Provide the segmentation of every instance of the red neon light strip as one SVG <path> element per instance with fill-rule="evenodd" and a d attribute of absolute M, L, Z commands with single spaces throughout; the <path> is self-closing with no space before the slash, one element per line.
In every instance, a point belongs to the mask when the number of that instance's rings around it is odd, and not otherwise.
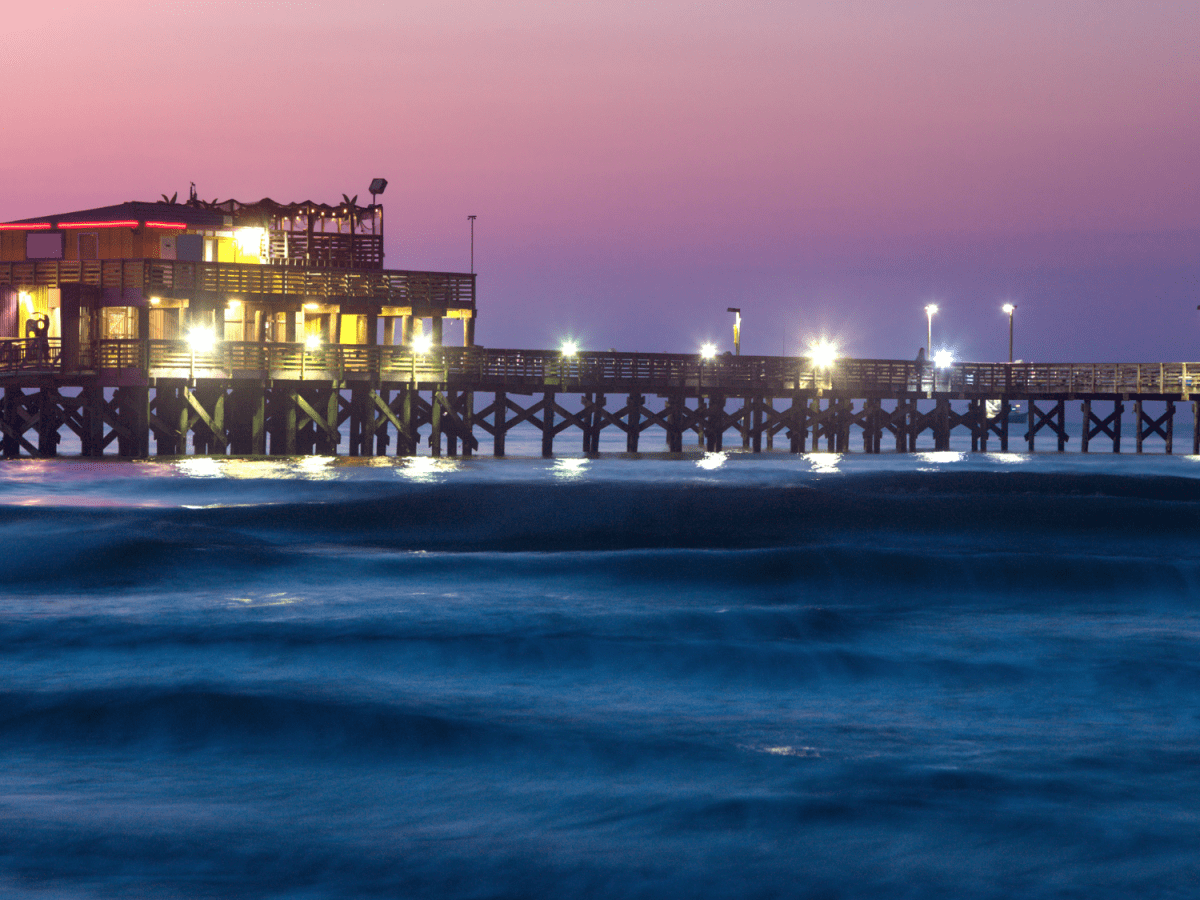
<path fill-rule="evenodd" d="M 188 227 L 185 223 L 171 222 L 160 222 L 149 221 L 145 222 L 145 228 L 184 229 Z"/>
<path fill-rule="evenodd" d="M 48 229 L 51 227 L 50 223 L 36 223 L 34 224 L 0 224 L 0 230 L 33 230 Z"/>
<path fill-rule="evenodd" d="M 138 227 L 139 222 L 135 220 L 127 221 L 93 222 L 62 222 L 57 226 L 61 229 L 88 228 L 106 228 L 125 227 L 134 228 Z"/>

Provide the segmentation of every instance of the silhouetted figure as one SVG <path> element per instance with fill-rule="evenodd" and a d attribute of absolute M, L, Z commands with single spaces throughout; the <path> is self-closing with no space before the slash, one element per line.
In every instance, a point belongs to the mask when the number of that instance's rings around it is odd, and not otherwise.
<path fill-rule="evenodd" d="M 30 342 L 27 348 L 27 352 L 36 363 L 47 363 L 50 355 L 48 334 L 49 326 L 49 317 L 42 314 L 37 314 L 26 321 L 25 331 L 26 339 Z"/>

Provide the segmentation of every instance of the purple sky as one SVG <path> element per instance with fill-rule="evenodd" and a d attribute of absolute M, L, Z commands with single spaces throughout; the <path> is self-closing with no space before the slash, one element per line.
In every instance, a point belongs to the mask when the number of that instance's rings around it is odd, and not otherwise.
<path fill-rule="evenodd" d="M 1040 361 L 1200 359 L 1200 3 L 1119 0 L 690 2 L 220 2 L 59 2 L 6 17 L 5 151 L 0 157 L 4 220 L 170 194 L 195 181 L 205 199 L 337 200 L 343 192 L 366 198 L 369 179 L 387 176 L 388 267 L 467 270 L 469 214 L 475 214 L 480 344 L 544 348 L 571 334 L 587 349 L 693 352 L 705 338 L 730 343 L 728 305 L 744 308 L 744 353 L 793 353 L 822 333 L 856 356 L 911 358 L 925 339 L 924 304 L 938 302 L 933 341 L 968 359 L 999 360 L 1008 352 L 1004 300 L 1016 302 L 1016 356 Z"/>

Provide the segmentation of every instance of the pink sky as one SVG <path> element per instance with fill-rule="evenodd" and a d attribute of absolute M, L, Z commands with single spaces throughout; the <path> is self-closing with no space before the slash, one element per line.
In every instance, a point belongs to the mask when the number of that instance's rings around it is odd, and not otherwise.
<path fill-rule="evenodd" d="M 823 329 L 857 356 L 911 357 L 924 339 L 924 303 L 940 302 L 934 337 L 970 359 L 993 359 L 1007 348 L 999 302 L 1018 303 L 1017 355 L 1039 359 L 1198 359 L 1200 283 L 1200 4 L 1193 2 L 934 2 L 453 2 L 60 2 L 7 18 L 3 220 L 186 191 L 193 180 L 205 198 L 337 199 L 344 192 L 365 198 L 370 177 L 388 177 L 388 267 L 466 270 L 468 213 L 476 214 L 481 344 L 546 347 L 571 332 L 587 347 L 690 352 L 706 337 L 728 342 L 728 305 L 745 309 L 744 352 L 789 353 Z"/>

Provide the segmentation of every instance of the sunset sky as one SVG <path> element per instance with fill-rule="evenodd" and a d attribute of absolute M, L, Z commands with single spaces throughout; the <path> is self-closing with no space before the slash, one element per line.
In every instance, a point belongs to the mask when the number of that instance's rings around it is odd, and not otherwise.
<path fill-rule="evenodd" d="M 571 334 L 587 349 L 693 352 L 705 338 L 730 344 L 728 305 L 744 309 L 743 353 L 797 353 L 813 336 L 830 335 L 852 356 L 911 358 L 925 339 L 924 304 L 939 303 L 933 339 L 966 359 L 995 360 L 1008 354 L 1003 301 L 1016 302 L 1016 355 L 1034 361 L 1200 359 L 1200 6 L 1195 0 L 1124 0 L 685 2 L 454 2 L 80 2 L 61 0 L 6 14 L 2 221 L 180 192 L 193 180 L 204 198 L 338 201 L 344 192 L 365 199 L 371 177 L 387 177 L 387 267 L 467 271 L 470 214 L 475 214 L 480 344 L 497 347 L 546 347 Z"/>

